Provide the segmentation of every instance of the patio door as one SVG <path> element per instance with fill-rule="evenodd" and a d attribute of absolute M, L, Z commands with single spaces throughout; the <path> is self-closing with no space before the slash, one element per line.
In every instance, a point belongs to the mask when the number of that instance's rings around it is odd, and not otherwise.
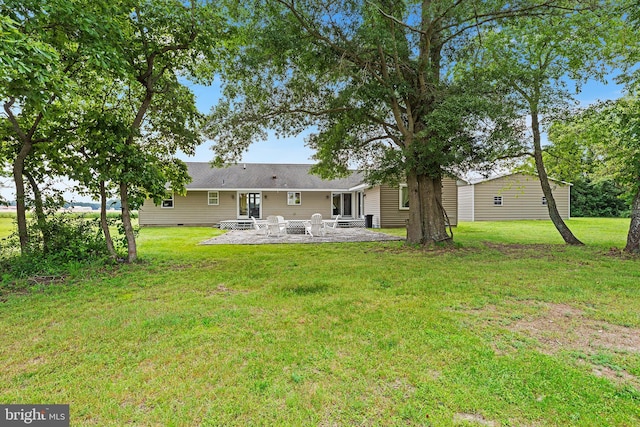
<path fill-rule="evenodd" d="M 353 213 L 352 210 L 352 193 L 332 193 L 332 216 L 335 217 L 338 215 L 345 217 L 351 217 Z"/>
<path fill-rule="evenodd" d="M 238 192 L 238 219 L 247 219 L 252 216 L 256 218 L 261 218 L 261 193 L 246 193 Z"/>

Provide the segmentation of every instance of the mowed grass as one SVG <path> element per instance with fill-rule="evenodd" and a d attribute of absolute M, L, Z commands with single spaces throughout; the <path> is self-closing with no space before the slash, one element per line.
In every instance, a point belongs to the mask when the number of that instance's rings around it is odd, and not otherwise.
<path fill-rule="evenodd" d="M 68 282 L 9 296 L 0 305 L 0 403 L 70 403 L 72 425 L 122 426 L 127 424 L 181 426 L 208 425 L 377 425 L 628 426 L 640 424 L 640 356 L 633 337 L 640 329 L 640 261 L 609 250 L 624 245 L 629 220 L 573 219 L 568 224 L 588 246 L 566 247 L 548 221 L 465 223 L 454 229 L 458 249 L 426 252 L 397 242 L 304 245 L 204 246 L 197 243 L 221 233 L 211 228 L 143 228 L 139 238 L 140 264 L 120 266 L 116 271 L 83 271 Z M 567 337 L 551 327 L 544 334 L 522 327 L 560 307 L 575 314 L 553 319 L 553 325 L 570 328 Z M 595 335 L 609 336 L 622 330 L 629 333 L 624 346 L 608 345 Z M 588 344 L 580 342 L 581 324 L 599 324 Z M 384 230 L 402 235 L 404 230 Z"/>

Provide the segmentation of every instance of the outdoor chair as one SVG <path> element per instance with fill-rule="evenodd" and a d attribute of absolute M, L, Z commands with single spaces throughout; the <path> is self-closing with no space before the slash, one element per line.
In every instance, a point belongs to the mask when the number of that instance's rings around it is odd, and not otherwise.
<path fill-rule="evenodd" d="M 312 215 L 312 216 L 310 221 L 305 221 L 305 234 L 311 235 L 312 237 L 320 235 L 324 236 L 325 232 L 321 213 L 316 213 Z"/>
<path fill-rule="evenodd" d="M 331 231 L 334 232 L 339 228 L 339 223 L 340 215 L 338 215 L 333 221 L 324 223 L 324 228 L 325 232 Z"/>
<path fill-rule="evenodd" d="M 267 228 L 264 224 L 260 225 L 255 218 L 256 217 L 251 216 L 251 218 L 253 222 L 253 226 L 256 231 L 256 234 L 260 234 L 267 235 L 268 233 L 268 226 Z"/>
<path fill-rule="evenodd" d="M 267 221 L 268 235 L 273 236 L 277 235 L 280 236 L 286 234 L 286 223 L 283 217 L 279 216 L 268 216 Z"/>

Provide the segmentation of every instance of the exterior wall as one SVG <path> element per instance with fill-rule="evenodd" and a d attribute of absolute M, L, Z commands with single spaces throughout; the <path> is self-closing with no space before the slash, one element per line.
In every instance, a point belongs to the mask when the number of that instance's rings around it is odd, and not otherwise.
<path fill-rule="evenodd" d="M 380 185 L 380 224 L 381 228 L 392 228 L 405 227 L 409 216 L 409 210 L 403 210 L 399 209 L 399 191 L 398 187 L 391 187 L 387 185 Z"/>
<path fill-rule="evenodd" d="M 180 196 L 174 195 L 174 208 L 164 208 L 157 206 L 150 200 L 145 200 L 139 211 L 139 223 L 141 226 L 162 225 L 194 225 L 212 226 L 222 220 L 236 217 L 236 203 L 235 196 L 236 192 L 230 191 L 219 191 L 219 206 L 208 206 L 208 191 L 189 191 L 186 196 Z M 234 195 L 233 200 L 231 195 Z"/>
<path fill-rule="evenodd" d="M 535 176 L 520 174 L 515 174 L 476 184 L 474 198 L 475 204 L 474 221 L 541 219 L 549 219 L 548 207 L 542 204 L 543 195 L 539 179 Z M 550 181 L 551 187 L 559 212 L 563 219 L 569 218 L 570 212 L 570 205 L 569 200 L 570 186 L 554 181 Z M 503 196 L 503 206 L 493 206 L 493 200 L 495 196 Z"/>
<path fill-rule="evenodd" d="M 458 215 L 460 221 L 474 221 L 473 210 L 474 185 L 466 185 L 458 186 Z"/>
<path fill-rule="evenodd" d="M 380 226 L 383 228 L 390 228 L 405 227 L 409 216 L 409 210 L 401 210 L 399 207 L 399 191 L 398 187 L 391 187 L 387 185 L 380 186 Z M 442 191 L 442 204 L 452 225 L 457 225 L 458 217 L 458 204 L 457 193 L 458 189 L 456 180 L 449 178 L 443 178 Z"/>
<path fill-rule="evenodd" d="M 324 219 L 330 219 L 332 211 L 331 200 L 331 192 L 327 191 L 309 191 L 307 192 L 301 191 L 301 204 L 293 206 L 287 205 L 287 191 L 262 191 L 262 218 L 266 218 L 270 215 L 280 215 L 287 219 L 310 219 L 314 213 L 320 213 Z M 232 219 L 236 218 L 235 212 L 234 215 L 224 219 Z"/>
<path fill-rule="evenodd" d="M 380 227 L 380 199 L 381 195 L 380 186 L 375 187 L 369 188 L 364 191 L 365 196 L 364 199 L 364 215 L 373 215 L 373 227 Z"/>
<path fill-rule="evenodd" d="M 219 191 L 219 206 L 208 206 L 208 191 L 189 191 L 186 196 L 174 196 L 174 208 L 164 208 L 157 206 L 150 200 L 146 200 L 139 211 L 139 225 L 144 226 L 185 225 L 196 225 L 213 226 L 224 220 L 229 220 L 238 218 L 237 191 Z M 331 192 L 327 191 L 307 192 L 301 192 L 301 205 L 293 206 L 287 205 L 287 191 L 262 191 L 262 218 L 272 215 L 280 215 L 288 219 L 310 219 L 312 214 L 321 213 L 323 218 L 331 219 Z"/>
<path fill-rule="evenodd" d="M 447 213 L 450 223 L 453 226 L 457 225 L 458 221 L 458 213 L 459 209 L 458 204 L 458 191 L 457 180 L 450 178 L 446 177 L 443 178 L 442 199 L 442 203 L 444 208 Z"/>

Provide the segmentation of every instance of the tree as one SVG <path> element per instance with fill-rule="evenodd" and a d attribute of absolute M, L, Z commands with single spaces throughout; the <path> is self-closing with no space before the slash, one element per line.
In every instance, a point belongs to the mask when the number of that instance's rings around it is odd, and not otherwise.
<path fill-rule="evenodd" d="M 584 111 L 579 111 L 573 113 L 565 119 L 554 121 L 548 129 L 549 143 L 544 149 L 543 155 L 545 167 L 551 176 L 572 183 L 571 194 L 571 217 L 620 217 L 628 215 L 629 211 L 628 196 L 628 188 L 616 179 L 611 173 L 606 160 L 607 156 L 600 141 L 608 136 L 594 134 L 593 130 L 589 131 Z M 525 165 L 527 169 L 535 170 L 535 166 Z"/>
<path fill-rule="evenodd" d="M 454 65 L 462 65 L 474 57 L 460 54 L 481 29 L 514 17 L 543 11 L 552 1 L 540 4 L 521 1 L 452 2 L 448 1 L 344 1 L 279 0 L 261 3 L 263 8 L 243 26 L 255 31 L 246 36 L 248 44 L 239 55 L 229 60 L 236 67 L 225 71 L 225 100 L 212 113 L 207 135 L 213 139 L 218 163 L 236 161 L 251 141 L 264 136 L 267 129 L 275 129 L 281 134 L 295 134 L 313 125 L 318 130 L 307 142 L 316 152 L 316 172 L 324 176 L 344 174 L 352 163 L 367 172 L 367 180 L 395 182 L 406 179 L 409 191 L 410 216 L 406 243 L 428 245 L 440 242 L 451 243 L 441 202 L 441 183 L 443 175 L 462 167 L 485 163 L 517 148 L 518 119 L 502 100 L 502 95 L 471 73 L 454 74 Z"/>
<path fill-rule="evenodd" d="M 14 177 L 18 194 L 20 239 L 23 250 L 27 245 L 23 177 L 33 173 L 24 169 L 28 161 L 38 168 L 37 159 L 54 173 L 80 180 L 88 193 L 99 194 L 104 203 L 115 185 L 121 198 L 123 226 L 126 234 L 129 262 L 136 260 L 137 252 L 130 210 L 138 207 L 146 197 L 159 200 L 166 196 L 168 184 L 179 194 L 188 179 L 185 164 L 173 158 L 178 149 L 189 154 L 202 139 L 198 130 L 202 117 L 196 108 L 193 93 L 180 81 L 187 77 L 202 82 L 210 81 L 227 26 L 223 9 L 208 1 L 150 0 L 51 2 L 9 0 L 0 5 L 9 18 L 2 21 L 3 25 L 16 28 L 8 34 L 24 44 L 25 60 L 8 58 L 18 64 L 33 64 L 33 73 L 2 73 L 5 116 L 3 138 L 10 142 L 1 152 L 14 156 Z M 27 58 L 29 52 L 37 49 L 43 40 L 58 60 L 49 64 Z M 102 229 L 108 238 L 106 219 L 103 211 Z M 30 74 L 37 76 L 33 85 Z M 110 252 L 115 254 L 107 237 Z"/>
<path fill-rule="evenodd" d="M 481 42 L 486 48 L 483 59 L 486 67 L 493 71 L 496 80 L 513 91 L 513 100 L 531 119 L 532 146 L 536 169 L 548 207 L 550 218 L 566 243 L 578 245 L 583 244 L 572 233 L 559 214 L 550 186 L 544 162 L 541 134 L 545 124 L 567 109 L 572 96 L 567 79 L 571 79 L 577 87 L 591 78 L 602 78 L 607 72 L 605 60 L 608 45 L 621 25 L 621 21 L 606 13 L 607 5 L 603 3 L 584 6 L 579 2 L 567 2 L 566 7 L 540 17 L 526 17 L 513 22 L 506 23 L 499 28 L 484 34 Z"/>
<path fill-rule="evenodd" d="M 195 132 L 199 119 L 193 94 L 178 81 L 178 73 L 195 79 L 210 80 L 216 63 L 216 55 L 222 44 L 226 24 L 223 9 L 209 2 L 196 1 L 158 0 L 139 2 L 131 0 L 126 31 L 128 35 L 124 49 L 129 79 L 126 83 L 125 93 L 133 100 L 128 136 L 117 149 L 121 156 L 117 172 L 117 179 L 122 207 L 122 218 L 127 244 L 127 262 L 134 262 L 137 257 L 136 241 L 130 215 L 131 207 L 137 207 L 147 195 L 158 200 L 160 191 L 165 195 L 166 175 L 173 177 L 174 191 L 184 191 L 186 172 L 185 164 L 171 159 L 178 149 L 190 154 L 200 142 L 200 135 Z"/>
<path fill-rule="evenodd" d="M 562 144 L 568 139 L 576 139 L 593 151 L 598 160 L 594 170 L 594 176 L 609 177 L 627 190 L 627 197 L 630 202 L 631 210 L 631 220 L 625 248 L 625 252 L 636 253 L 640 252 L 640 101 L 637 94 L 632 92 L 627 96 L 615 101 L 611 101 L 594 105 L 576 115 L 563 123 L 556 123 L 552 128 L 551 136 Z"/>
<path fill-rule="evenodd" d="M 54 119 L 47 111 L 50 107 L 74 92 L 73 75 L 86 66 L 105 66 L 106 60 L 112 52 L 110 48 L 117 37 L 111 24 L 112 8 L 109 1 L 68 1 L 6 0 L 0 3 L 0 15 L 2 19 L 3 50 L 0 62 L 9 68 L 2 67 L 0 94 L 3 106 L 3 121 L 0 131 L 2 135 L 4 156 L 11 162 L 16 191 L 18 233 L 22 252 L 27 249 L 27 233 L 24 178 L 26 162 L 36 146 L 48 143 L 41 128 Z"/>

